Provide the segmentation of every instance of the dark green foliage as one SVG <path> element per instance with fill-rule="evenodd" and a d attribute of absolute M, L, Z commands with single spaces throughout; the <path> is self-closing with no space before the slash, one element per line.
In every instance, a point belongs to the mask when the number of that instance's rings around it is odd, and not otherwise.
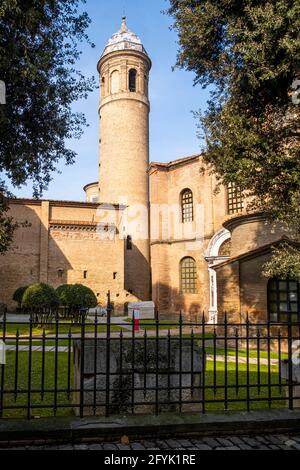
<path fill-rule="evenodd" d="M 270 261 L 265 264 L 263 273 L 265 277 L 270 278 L 275 277 L 279 279 L 284 279 L 288 278 L 298 280 L 300 281 L 300 266 L 299 243 L 297 247 L 287 243 L 282 243 L 282 247 L 273 247 L 273 255 Z"/>
<path fill-rule="evenodd" d="M 295 80 L 300 78 L 300 0 L 170 0 L 169 14 L 174 17 L 174 28 L 178 31 L 180 48 L 177 65 L 196 73 L 195 83 L 214 87 L 206 114 L 199 113 L 201 133 L 205 138 L 205 157 L 222 183 L 234 182 L 252 199 L 252 209 L 264 211 L 271 220 L 284 222 L 297 230 L 291 236 L 296 239 L 300 233 L 300 124 L 299 97 L 295 91 L 300 85 Z M 295 260 L 300 258 L 296 249 Z"/>
<path fill-rule="evenodd" d="M 37 283 L 28 287 L 24 293 L 22 299 L 22 306 L 35 310 L 52 309 L 58 308 L 60 301 L 58 296 L 55 291 L 51 286 L 41 283 Z"/>
<path fill-rule="evenodd" d="M 4 195 L 1 188 L 1 180 L 0 182 L 0 254 L 5 253 L 12 242 L 13 238 L 14 231 L 17 225 L 10 216 L 7 215 L 8 209 L 8 200 Z"/>
<path fill-rule="evenodd" d="M 96 297 L 92 290 L 85 286 L 80 284 L 76 284 L 74 285 L 64 285 L 59 287 L 56 291 L 59 296 L 61 304 L 71 309 L 85 308 L 89 308 L 96 307 L 98 302 Z"/>
<path fill-rule="evenodd" d="M 60 304 L 63 306 L 67 306 L 68 297 L 67 293 L 70 288 L 70 285 L 66 284 L 59 286 L 56 290 L 56 294 L 57 294 L 60 300 Z"/>
<path fill-rule="evenodd" d="M 20 287 L 17 289 L 16 290 L 13 295 L 13 300 L 18 303 L 18 306 L 21 307 L 22 303 L 23 296 L 28 287 L 29 286 L 24 286 L 26 287 Z"/>
<path fill-rule="evenodd" d="M 87 79 L 74 67 L 81 54 L 76 44 L 89 39 L 85 32 L 90 23 L 87 13 L 77 12 L 82 0 L 19 0 L 14 2 L 8 2 L 0 17 L 0 77 L 6 84 L 6 105 L 0 107 L 0 170 L 8 175 L 13 184 L 17 186 L 25 183 L 29 177 L 34 181 L 36 195 L 40 195 L 47 186 L 51 177 L 51 172 L 55 171 L 59 160 L 63 159 L 68 163 L 74 162 L 75 152 L 66 147 L 66 139 L 80 136 L 86 120 L 82 114 L 72 112 L 71 106 L 74 101 L 87 96 L 94 86 L 93 80 Z"/>
<path fill-rule="evenodd" d="M 86 0 L 0 0 L 0 80 L 4 81 L 6 86 L 6 104 L 0 105 L 0 194 L 5 192 L 3 177 L 7 177 L 15 187 L 19 187 L 29 180 L 33 180 L 34 194 L 38 198 L 47 187 L 60 159 L 71 165 L 74 161 L 76 153 L 68 147 L 67 141 L 72 138 L 79 138 L 86 123 L 84 114 L 73 112 L 71 107 L 73 102 L 86 97 L 95 87 L 94 78 L 86 78 L 75 66 L 81 54 L 77 44 L 88 40 L 86 30 L 91 22 L 86 12 L 79 12 L 79 8 Z M 0 253 L 5 251 L 10 244 L 15 226 L 6 214 L 7 203 L 4 198 L 0 203 Z"/>

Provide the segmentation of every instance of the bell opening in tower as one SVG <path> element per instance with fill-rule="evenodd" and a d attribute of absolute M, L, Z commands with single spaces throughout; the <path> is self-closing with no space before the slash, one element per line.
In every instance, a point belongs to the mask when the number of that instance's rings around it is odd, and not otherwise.
<path fill-rule="evenodd" d="M 136 85 L 137 71 L 135 69 L 131 69 L 129 72 L 129 88 L 130 92 L 136 92 Z"/>

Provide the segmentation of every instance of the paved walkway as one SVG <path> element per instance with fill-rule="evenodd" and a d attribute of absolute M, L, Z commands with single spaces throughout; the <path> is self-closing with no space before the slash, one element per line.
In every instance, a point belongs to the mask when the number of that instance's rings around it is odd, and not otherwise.
<path fill-rule="evenodd" d="M 217 436 L 212 437 L 177 439 L 151 440 L 128 442 L 127 445 L 115 442 L 103 443 L 94 441 L 82 444 L 77 444 L 67 443 L 59 445 L 55 444 L 49 445 L 45 442 L 35 442 L 29 445 L 10 443 L 0 447 L 0 450 L 96 450 L 113 452 L 130 450 L 139 451 L 137 450 L 156 451 L 166 451 L 171 455 L 179 451 L 196 452 L 206 450 L 243 450 L 300 450 L 300 434 L 291 436 L 282 434 L 280 435 L 234 436 L 219 437 Z"/>

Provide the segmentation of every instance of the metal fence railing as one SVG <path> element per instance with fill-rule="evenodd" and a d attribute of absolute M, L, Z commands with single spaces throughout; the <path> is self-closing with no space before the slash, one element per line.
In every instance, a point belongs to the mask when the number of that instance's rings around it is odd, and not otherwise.
<path fill-rule="evenodd" d="M 300 350 L 300 323 L 271 324 L 267 323 L 253 324 L 248 319 L 242 324 L 225 322 L 215 325 L 206 324 L 204 317 L 193 322 L 185 321 L 183 315 L 177 320 L 142 320 L 138 323 L 127 318 L 123 320 L 112 318 L 108 310 L 108 316 L 90 319 L 84 315 L 74 321 L 62 319 L 58 315 L 39 322 L 36 316 L 31 314 L 27 321 L 16 323 L 6 313 L 0 321 L 0 417 L 7 418 L 61 416 L 74 414 L 78 416 L 144 413 L 182 412 L 207 413 L 213 411 L 282 408 L 294 409 L 300 406 L 299 354 Z"/>

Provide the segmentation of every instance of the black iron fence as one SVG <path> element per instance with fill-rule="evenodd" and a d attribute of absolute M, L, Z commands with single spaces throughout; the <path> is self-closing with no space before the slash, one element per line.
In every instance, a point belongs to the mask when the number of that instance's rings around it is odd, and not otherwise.
<path fill-rule="evenodd" d="M 249 320 L 242 324 L 228 323 L 226 319 L 222 324 L 210 325 L 205 322 L 204 316 L 193 323 L 185 321 L 182 316 L 177 320 L 142 320 L 134 322 L 128 318 L 116 321 L 108 312 L 108 316 L 90 319 L 84 315 L 78 320 L 68 321 L 57 316 L 51 319 L 43 318 L 43 324 L 32 314 L 27 322 L 14 323 L 6 313 L 0 320 L 0 411 L 0 417 L 7 418 L 59 416 L 75 415 L 80 416 L 144 413 L 183 412 L 206 413 L 214 411 L 284 408 L 294 409 L 300 406 L 300 323 L 273 324 L 267 323 L 252 324 Z"/>

